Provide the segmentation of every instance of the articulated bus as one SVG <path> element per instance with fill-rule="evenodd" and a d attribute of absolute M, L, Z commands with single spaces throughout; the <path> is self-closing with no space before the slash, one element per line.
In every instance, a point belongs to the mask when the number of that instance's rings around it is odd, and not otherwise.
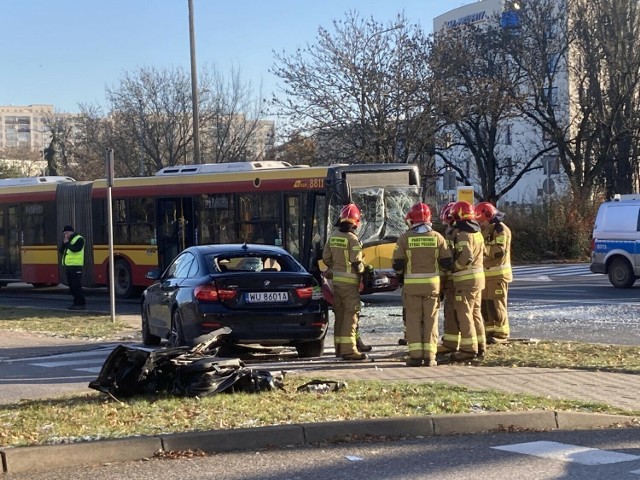
<path fill-rule="evenodd" d="M 391 258 L 395 240 L 406 228 L 404 217 L 410 206 L 420 200 L 420 180 L 417 166 L 405 164 L 374 164 L 317 166 L 293 166 L 283 162 L 268 161 L 167 167 L 150 177 L 114 178 L 112 192 L 115 294 L 120 298 L 129 297 L 150 283 L 145 274 L 153 268 L 165 268 L 182 249 L 197 244 L 246 242 L 280 245 L 293 254 L 310 272 L 319 274 L 322 248 L 344 204 L 354 202 L 362 209 L 362 224 L 357 232 L 365 248 L 365 260 L 376 268 L 374 291 L 390 291 L 398 287 L 391 266 Z M 76 181 L 68 177 L 34 177 L 30 178 L 0 180 L 0 287 L 12 282 L 26 282 L 38 287 L 57 285 L 66 280 L 61 268 L 58 247 L 64 225 L 71 224 L 86 240 L 83 282 L 88 287 L 108 286 L 109 266 L 107 188 L 106 180 Z"/>

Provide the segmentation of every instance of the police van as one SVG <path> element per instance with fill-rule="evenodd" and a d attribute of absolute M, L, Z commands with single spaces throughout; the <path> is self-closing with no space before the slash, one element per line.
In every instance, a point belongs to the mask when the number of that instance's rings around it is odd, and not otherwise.
<path fill-rule="evenodd" d="M 596 218 L 592 236 L 592 246 L 590 270 L 594 273 L 607 274 L 610 282 L 616 288 L 630 288 L 640 275 L 640 195 L 616 195 L 613 201 L 608 201 L 600 205 Z"/>

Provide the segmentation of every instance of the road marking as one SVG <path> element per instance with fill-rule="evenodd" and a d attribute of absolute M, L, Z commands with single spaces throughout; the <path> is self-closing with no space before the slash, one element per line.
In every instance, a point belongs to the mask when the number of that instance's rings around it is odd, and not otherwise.
<path fill-rule="evenodd" d="M 578 463 L 584 465 L 600 465 L 639 460 L 640 456 L 608 451 L 597 449 L 549 441 L 537 441 L 533 442 L 493 447 L 490 447 L 494 449 L 518 453 L 568 462 Z"/>

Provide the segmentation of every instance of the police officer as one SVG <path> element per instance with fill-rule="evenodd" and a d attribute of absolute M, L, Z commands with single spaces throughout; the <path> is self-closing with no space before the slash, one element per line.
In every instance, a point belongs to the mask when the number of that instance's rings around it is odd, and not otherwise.
<path fill-rule="evenodd" d="M 71 310 L 86 310 L 86 303 L 82 286 L 82 277 L 84 261 L 84 255 L 85 241 L 83 237 L 75 232 L 73 226 L 67 225 L 63 229 L 63 244 L 58 248 L 62 256 L 61 262 L 65 269 L 69 291 L 73 298 L 73 304 L 68 308 Z"/>
<path fill-rule="evenodd" d="M 360 210 L 355 204 L 351 203 L 342 208 L 337 230 L 329 237 L 323 249 L 322 260 L 328 268 L 324 273 L 327 278 L 332 280 L 333 288 L 333 310 L 335 319 L 334 332 L 334 342 L 336 350 L 336 355 L 345 360 L 362 360 L 367 359 L 367 355 L 359 351 L 357 347 L 356 333 L 359 313 L 361 307 L 359 290 L 361 275 L 365 269 L 365 264 L 363 260 L 362 246 L 355 232 L 360 223 L 361 215 Z"/>
<path fill-rule="evenodd" d="M 406 337 L 409 354 L 406 366 L 437 366 L 436 358 L 438 338 L 438 318 L 440 302 L 440 268 L 450 269 L 452 264 L 452 253 L 441 234 L 433 230 L 431 224 L 431 211 L 425 203 L 417 203 L 411 207 L 406 216 L 410 229 L 398 238 L 393 255 L 393 268 L 403 283 L 403 305 L 406 316 Z"/>
<path fill-rule="evenodd" d="M 457 346 L 458 350 L 451 354 L 451 359 L 455 361 L 465 361 L 484 356 L 486 346 L 484 326 L 481 314 L 481 293 L 485 285 L 483 266 L 484 250 L 484 240 L 482 236 L 480 226 L 476 220 L 475 210 L 469 202 L 459 201 L 453 205 L 451 211 L 457 231 L 455 242 L 453 277 L 455 292 L 454 309 L 456 320 L 460 333 L 460 342 L 458 346 L 443 339 L 443 344 L 454 351 Z"/>
<path fill-rule="evenodd" d="M 508 284 L 513 280 L 510 257 L 511 241 L 511 230 L 503 223 L 504 213 L 497 210 L 495 206 L 488 202 L 482 202 L 475 206 L 476 216 L 481 227 L 485 245 L 484 270 L 486 286 L 482 293 L 481 310 L 486 332 L 487 343 L 507 343 L 510 331 L 507 309 Z"/>

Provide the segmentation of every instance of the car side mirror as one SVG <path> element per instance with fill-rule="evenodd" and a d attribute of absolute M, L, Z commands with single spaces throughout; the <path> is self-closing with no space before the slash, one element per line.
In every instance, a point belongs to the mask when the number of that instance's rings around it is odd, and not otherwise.
<path fill-rule="evenodd" d="M 162 270 L 158 268 L 154 268 L 146 273 L 145 278 L 152 280 L 157 280 L 161 277 L 162 271 Z"/>

